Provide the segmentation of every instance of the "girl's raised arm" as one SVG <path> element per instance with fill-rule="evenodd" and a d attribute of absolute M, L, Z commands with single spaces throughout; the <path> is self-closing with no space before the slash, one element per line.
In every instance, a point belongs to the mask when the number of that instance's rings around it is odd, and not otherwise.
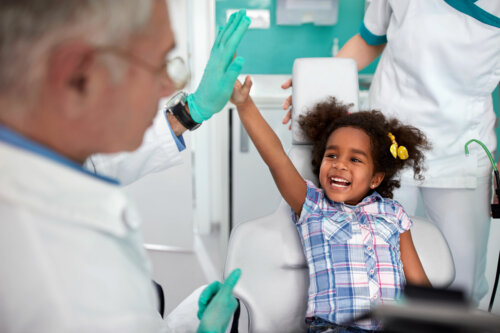
<path fill-rule="evenodd" d="M 243 85 L 237 79 L 231 98 L 231 102 L 236 105 L 240 119 L 262 158 L 269 168 L 276 184 L 281 194 L 297 215 L 300 215 L 305 200 L 307 188 L 305 180 L 301 176 L 285 152 L 281 143 L 278 137 L 265 120 L 250 97 L 249 93 L 252 83 L 249 76 L 247 76 Z"/>

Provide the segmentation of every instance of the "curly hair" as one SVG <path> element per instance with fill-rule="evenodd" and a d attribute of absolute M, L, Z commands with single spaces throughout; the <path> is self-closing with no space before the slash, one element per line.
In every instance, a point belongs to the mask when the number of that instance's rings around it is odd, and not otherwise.
<path fill-rule="evenodd" d="M 342 104 L 332 96 L 326 101 L 319 103 L 306 114 L 299 117 L 299 124 L 304 133 L 313 142 L 312 159 L 313 173 L 318 176 L 323 157 L 325 152 L 327 140 L 336 129 L 344 127 L 352 127 L 362 130 L 370 137 L 371 151 L 374 163 L 374 172 L 384 172 L 385 176 L 382 182 L 376 189 L 381 196 L 392 199 L 394 189 L 400 187 L 400 181 L 398 177 L 399 170 L 412 166 L 415 180 L 423 180 L 424 162 L 424 150 L 429 150 L 431 146 L 423 132 L 413 126 L 405 125 L 393 118 L 387 118 L 379 111 L 373 110 L 369 111 L 349 112 L 351 105 Z M 407 160 L 395 159 L 390 152 L 391 140 L 388 136 L 389 132 L 393 133 L 398 144 L 407 147 L 409 155 Z M 368 194 L 372 193 L 371 189 Z"/>

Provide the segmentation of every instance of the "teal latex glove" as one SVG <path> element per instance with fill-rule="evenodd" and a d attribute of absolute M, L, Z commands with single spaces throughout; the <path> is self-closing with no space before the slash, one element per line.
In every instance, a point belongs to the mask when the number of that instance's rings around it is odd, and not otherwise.
<path fill-rule="evenodd" d="M 232 14 L 224 27 L 220 28 L 203 75 L 199 85 L 196 91 L 188 96 L 187 101 L 191 116 L 194 121 L 200 123 L 208 119 L 214 114 L 220 111 L 228 101 L 231 95 L 234 83 L 241 71 L 244 61 L 243 57 L 233 57 L 240 42 L 250 23 L 250 19 L 246 15 L 246 11 L 244 9 Z"/>
<path fill-rule="evenodd" d="M 198 317 L 200 320 L 200 324 L 196 333 L 224 333 L 226 330 L 232 316 L 237 307 L 237 302 L 232 293 L 233 289 L 241 275 L 241 269 L 235 269 L 226 279 L 224 283 L 214 282 L 204 289 L 199 298 L 199 306 Z"/>

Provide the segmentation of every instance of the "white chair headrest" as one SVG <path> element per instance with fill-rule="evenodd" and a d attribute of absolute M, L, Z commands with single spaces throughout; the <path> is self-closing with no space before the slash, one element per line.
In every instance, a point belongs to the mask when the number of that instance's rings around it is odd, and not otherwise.
<path fill-rule="evenodd" d="M 352 111 L 358 111 L 358 104 L 359 86 L 356 62 L 352 59 L 344 58 L 300 58 L 295 60 L 292 73 L 293 87 L 292 99 L 293 101 L 292 124 L 292 144 L 309 144 L 309 142 L 305 137 L 300 129 L 297 122 L 300 115 L 305 113 L 317 103 L 325 100 L 330 96 L 334 96 L 340 101 L 346 104 L 354 104 Z"/>

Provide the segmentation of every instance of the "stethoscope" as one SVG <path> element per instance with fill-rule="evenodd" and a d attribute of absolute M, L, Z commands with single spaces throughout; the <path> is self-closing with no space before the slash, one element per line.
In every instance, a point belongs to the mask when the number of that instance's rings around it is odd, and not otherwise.
<path fill-rule="evenodd" d="M 496 186 L 495 190 L 495 194 L 499 202 L 500 202 L 500 178 L 498 170 L 490 152 L 486 146 L 480 141 L 476 139 L 470 139 L 465 145 L 465 153 L 467 157 L 469 154 L 468 145 L 472 142 L 476 142 L 483 148 L 487 155 L 490 161 L 495 176 Z M 499 278 L 500 272 L 500 253 L 499 258 L 497 266 L 496 276 L 488 309 L 489 312 L 491 312 L 497 289 L 498 285 Z M 500 218 L 500 203 L 497 204 L 495 203 L 491 203 L 491 213 L 493 218 Z"/>

